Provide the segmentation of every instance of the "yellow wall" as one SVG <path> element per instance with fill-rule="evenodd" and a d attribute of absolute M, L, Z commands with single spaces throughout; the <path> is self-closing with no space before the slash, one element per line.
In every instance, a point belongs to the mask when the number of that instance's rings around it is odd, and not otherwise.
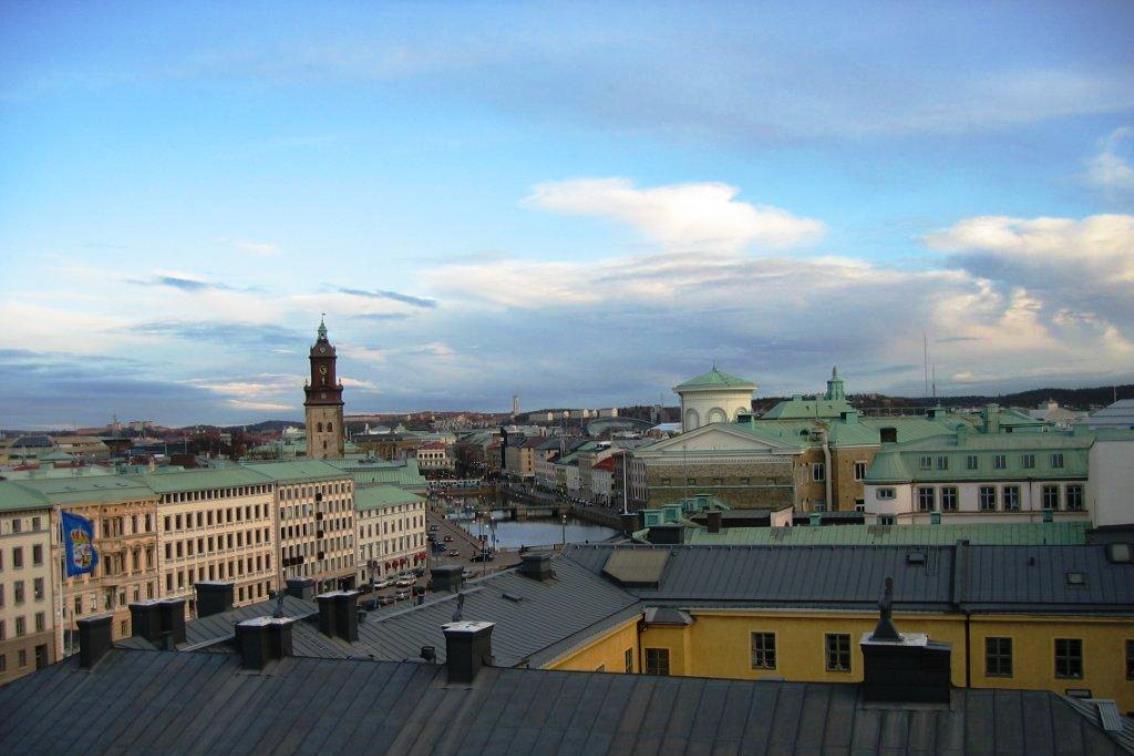
<path fill-rule="evenodd" d="M 1121 712 L 1134 711 L 1134 681 L 1125 678 L 1125 642 L 1134 639 L 1134 620 L 1128 617 L 1069 617 L 1049 616 L 1017 617 L 1009 615 L 973 617 L 971 632 L 973 658 L 972 681 L 974 687 L 1044 689 L 1063 694 L 1068 688 L 1088 688 L 1095 697 L 1115 699 Z M 1083 640 L 1083 679 L 1055 678 L 1054 660 L 1055 638 L 1075 638 Z M 1013 639 L 1013 677 L 989 677 L 985 675 L 984 649 L 986 637 L 1009 637 Z"/>
<path fill-rule="evenodd" d="M 639 672 L 640 659 L 637 626 L 639 618 L 635 617 L 604 634 L 589 640 L 583 645 L 546 665 L 545 668 L 574 671 L 596 671 L 601 665 L 606 672 L 625 673 L 625 651 L 631 648 L 633 672 Z"/>
<path fill-rule="evenodd" d="M 608 672 L 623 672 L 625 648 L 633 648 L 635 671 L 640 671 L 645 648 L 667 648 L 670 652 L 670 674 L 677 675 L 737 679 L 780 678 L 795 681 L 858 683 L 863 679 L 863 658 L 858 644 L 863 633 L 872 631 L 877 621 L 876 613 L 809 610 L 757 611 L 689 610 L 695 621 L 688 627 L 650 626 L 639 631 L 636 618 L 596 638 L 547 665 L 551 669 L 594 670 L 603 664 Z M 902 633 L 926 633 L 930 639 L 951 644 L 951 680 L 955 687 L 965 687 L 967 671 L 973 687 L 1049 690 L 1061 694 L 1069 688 L 1089 688 L 1095 697 L 1115 698 L 1121 711 L 1134 711 L 1134 681 L 1125 679 L 1125 641 L 1134 639 L 1134 621 L 1130 618 L 989 615 L 972 617 L 970 631 L 972 666 L 966 671 L 965 616 L 958 614 L 924 614 L 895 612 L 894 623 Z M 1082 679 L 1059 679 L 1054 676 L 1054 638 L 1078 638 L 1083 641 L 1084 675 Z M 985 637 L 1013 637 L 1013 677 L 1007 678 L 985 676 Z M 828 632 L 851 635 L 851 671 L 845 672 L 826 671 L 825 636 Z M 770 632 L 776 634 L 776 668 L 769 670 L 751 668 L 751 633 Z"/>

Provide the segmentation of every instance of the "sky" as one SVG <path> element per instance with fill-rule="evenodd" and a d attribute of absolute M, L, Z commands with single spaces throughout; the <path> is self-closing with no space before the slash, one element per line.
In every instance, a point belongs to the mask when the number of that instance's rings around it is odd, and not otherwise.
<path fill-rule="evenodd" d="M 763 396 L 818 392 L 835 364 L 851 391 L 925 395 L 924 344 L 941 394 L 998 393 L 1045 386 L 1095 386 L 1134 382 L 1134 4 L 1124 2 L 776 3 L 82 3 L 5 1 L 0 12 L 0 428 L 58 428 L 140 418 L 171 425 L 300 419 L 308 351 L 323 312 L 338 354 L 347 412 L 473 409 L 504 412 L 517 393 L 522 408 L 676 403 L 671 387 L 712 367 L 756 381 Z"/>

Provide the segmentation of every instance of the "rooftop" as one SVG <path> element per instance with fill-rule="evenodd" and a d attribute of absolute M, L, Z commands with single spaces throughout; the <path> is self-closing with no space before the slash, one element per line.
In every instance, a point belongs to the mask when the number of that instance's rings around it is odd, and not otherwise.
<path fill-rule="evenodd" d="M 753 391 L 757 388 L 755 382 L 725 373 L 714 366 L 709 372 L 686 381 L 673 388 L 675 392 L 680 392 L 692 390 L 725 389 L 747 389 Z"/>

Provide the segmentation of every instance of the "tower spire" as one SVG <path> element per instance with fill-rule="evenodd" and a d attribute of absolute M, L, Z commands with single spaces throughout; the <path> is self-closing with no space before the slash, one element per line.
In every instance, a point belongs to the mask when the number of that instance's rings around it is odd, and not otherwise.
<path fill-rule="evenodd" d="M 318 338 L 321 340 L 327 340 L 327 329 L 325 325 L 325 311 L 321 316 L 320 324 L 318 330 Z"/>

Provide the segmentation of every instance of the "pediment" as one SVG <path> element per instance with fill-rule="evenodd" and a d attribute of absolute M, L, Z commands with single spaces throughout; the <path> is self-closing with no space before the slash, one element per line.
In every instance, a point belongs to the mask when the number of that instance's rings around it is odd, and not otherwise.
<path fill-rule="evenodd" d="M 758 437 L 753 434 L 726 424 L 713 424 L 690 431 L 652 445 L 639 451 L 644 455 L 650 453 L 709 451 L 757 452 L 768 452 L 789 450 L 793 448 L 788 444 Z"/>

